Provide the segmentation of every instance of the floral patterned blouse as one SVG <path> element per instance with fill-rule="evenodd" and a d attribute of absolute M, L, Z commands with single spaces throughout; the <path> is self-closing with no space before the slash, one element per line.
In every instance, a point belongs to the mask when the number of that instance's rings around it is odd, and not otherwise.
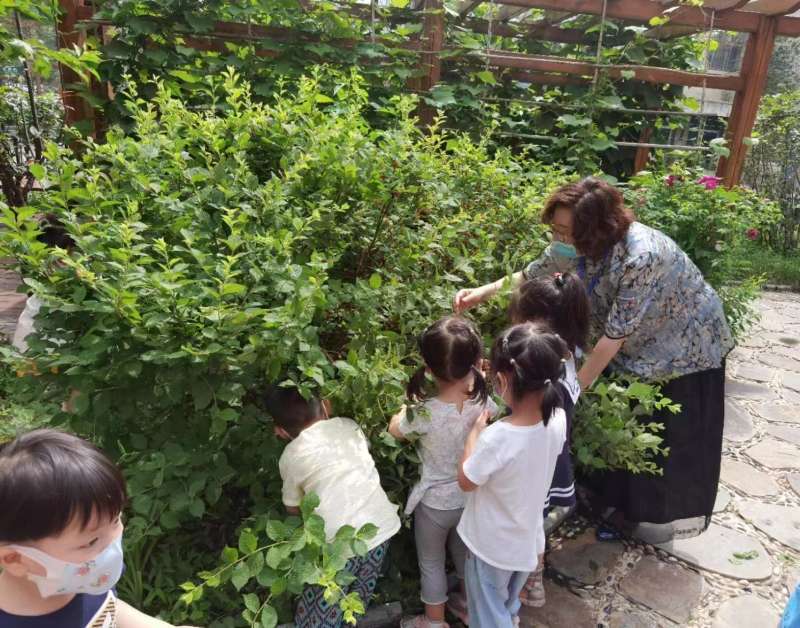
<path fill-rule="evenodd" d="M 589 293 L 592 308 L 591 335 L 594 342 L 604 335 L 613 339 L 625 338 L 625 343 L 610 364 L 612 369 L 651 380 L 661 380 L 720 367 L 724 358 L 734 345 L 732 335 L 725 319 L 720 298 L 704 279 L 700 271 L 674 241 L 659 231 L 636 222 L 631 225 L 625 238 L 615 245 L 605 258 L 597 261 L 566 258 L 553 254 L 550 247 L 523 271 L 526 278 L 554 272 L 580 272 Z"/>

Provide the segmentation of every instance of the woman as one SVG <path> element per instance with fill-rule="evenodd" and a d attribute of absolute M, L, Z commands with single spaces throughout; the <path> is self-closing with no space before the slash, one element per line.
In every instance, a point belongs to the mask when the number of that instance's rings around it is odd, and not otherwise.
<path fill-rule="evenodd" d="M 618 510 L 612 521 L 630 528 L 642 522 L 665 524 L 692 517 L 706 518 L 695 529 L 679 530 L 681 536 L 695 535 L 707 527 L 713 510 L 719 477 L 722 446 L 725 357 L 734 344 L 719 298 L 687 255 L 666 235 L 635 221 L 617 189 L 599 179 L 589 178 L 559 188 L 548 200 L 541 219 L 552 228 L 552 243 L 539 258 L 513 277 L 514 282 L 552 272 L 577 272 L 583 281 L 592 305 L 592 338 L 597 342 L 577 375 L 584 390 L 607 368 L 614 372 L 634 375 L 649 382 L 665 382 L 663 394 L 682 406 L 680 413 L 658 412 L 654 418 L 665 425 L 663 445 L 670 448 L 669 456 L 658 461 L 664 470 L 661 476 L 616 471 L 593 478 L 600 505 Z M 495 295 L 505 279 L 478 288 L 458 291 L 453 303 L 459 313 Z M 673 526 L 642 526 L 632 532 L 653 542 L 665 541 L 676 533 Z"/>

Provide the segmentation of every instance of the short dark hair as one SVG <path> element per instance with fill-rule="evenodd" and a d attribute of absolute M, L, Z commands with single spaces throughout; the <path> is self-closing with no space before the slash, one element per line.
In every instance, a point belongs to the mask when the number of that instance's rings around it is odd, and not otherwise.
<path fill-rule="evenodd" d="M 282 428 L 292 436 L 295 437 L 311 423 L 318 419 L 323 413 L 322 403 L 318 398 L 313 396 L 308 399 L 304 398 L 297 387 L 290 386 L 270 385 L 263 395 L 263 404 L 265 409 L 272 417 L 276 425 Z"/>
<path fill-rule="evenodd" d="M 54 213 L 46 213 L 41 218 L 40 222 L 41 232 L 36 239 L 50 247 L 59 247 L 70 251 L 75 245 L 73 238 L 69 235 L 62 221 Z"/>
<path fill-rule="evenodd" d="M 22 435 L 0 448 L 0 543 L 16 543 L 33 541 L 61 534 L 76 518 L 82 528 L 86 526 L 95 514 L 99 517 L 113 519 L 121 513 L 127 501 L 126 484 L 121 471 L 104 453 L 92 444 L 74 435 L 51 429 L 38 429 Z"/>
<path fill-rule="evenodd" d="M 619 190 L 602 180 L 594 177 L 588 177 L 583 180 L 565 185 L 557 189 L 546 201 L 542 216 L 542 223 L 551 224 L 556 209 L 563 207 L 573 211 L 573 239 L 579 252 L 594 260 L 601 259 L 608 250 L 624 238 L 630 226 L 635 219 L 633 212 L 625 206 L 623 196 Z"/>
<path fill-rule="evenodd" d="M 543 421 L 546 426 L 556 408 L 563 408 L 563 392 L 557 381 L 565 374 L 565 362 L 569 354 L 568 348 L 564 340 L 554 333 L 544 324 L 528 322 L 510 327 L 499 335 L 494 342 L 491 353 L 491 368 L 494 373 L 503 373 L 508 377 L 513 398 L 520 399 L 529 393 L 543 391 L 542 404 Z"/>
<path fill-rule="evenodd" d="M 590 322 L 590 303 L 583 283 L 578 276 L 572 273 L 556 273 L 552 275 L 545 275 L 533 278 L 523 283 L 513 294 L 509 308 L 510 317 L 519 321 L 544 321 L 551 329 L 562 337 L 573 353 L 577 347 L 585 351 Z"/>
<path fill-rule="evenodd" d="M 465 318 L 458 316 L 448 316 L 438 320 L 427 328 L 419 338 L 418 342 L 424 365 L 419 367 L 411 377 L 406 390 L 408 399 L 412 401 L 422 401 L 426 396 L 426 387 L 425 372 L 427 367 L 438 378 L 444 381 L 456 381 L 464 378 L 472 371 L 474 380 L 471 398 L 484 404 L 488 397 L 488 390 L 483 375 L 476 365 L 481 359 L 483 354 L 482 340 L 475 325 Z"/>

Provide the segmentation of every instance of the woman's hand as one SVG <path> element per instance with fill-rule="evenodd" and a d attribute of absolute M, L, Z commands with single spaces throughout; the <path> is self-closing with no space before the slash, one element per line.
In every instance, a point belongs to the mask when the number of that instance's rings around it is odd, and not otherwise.
<path fill-rule="evenodd" d="M 458 291 L 455 296 L 453 302 L 453 309 L 456 314 L 460 314 L 480 304 L 482 300 L 481 296 L 481 292 L 485 287 L 478 288 L 463 289 Z"/>
<path fill-rule="evenodd" d="M 460 314 L 478 305 L 494 296 L 503 286 L 506 281 L 505 277 L 492 283 L 481 286 L 477 288 L 471 288 L 459 290 L 454 297 L 453 302 L 453 309 L 456 314 Z M 516 272 L 511 278 L 511 287 L 516 288 L 524 279 L 522 272 Z"/>

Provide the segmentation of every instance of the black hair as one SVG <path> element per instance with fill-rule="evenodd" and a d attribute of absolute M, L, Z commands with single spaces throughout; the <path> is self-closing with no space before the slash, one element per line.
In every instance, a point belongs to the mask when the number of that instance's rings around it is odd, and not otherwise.
<path fill-rule="evenodd" d="M 293 437 L 298 436 L 303 429 L 316 420 L 324 413 L 322 403 L 317 397 L 304 398 L 297 387 L 273 385 L 268 387 L 263 396 L 263 404 L 266 410 L 272 417 L 276 425 L 282 428 Z"/>
<path fill-rule="evenodd" d="M 544 391 L 542 402 L 542 417 L 546 426 L 556 408 L 563 408 L 562 392 L 557 380 L 564 376 L 565 362 L 569 354 L 569 350 L 564 340 L 544 325 L 528 322 L 510 327 L 495 339 L 491 353 L 491 368 L 494 373 L 504 373 L 509 381 L 513 397 L 519 399 L 529 393 Z"/>
<path fill-rule="evenodd" d="M 425 364 L 416 370 L 408 383 L 406 392 L 409 400 L 418 401 L 426 398 L 426 386 L 425 373 L 426 367 L 438 378 L 447 382 L 456 381 L 464 378 L 472 371 L 474 378 L 470 399 L 484 404 L 488 397 L 488 389 L 482 373 L 476 366 L 482 358 L 483 352 L 482 340 L 474 324 L 465 318 L 458 316 L 447 316 L 437 321 L 427 328 L 419 338 L 419 349 Z"/>
<path fill-rule="evenodd" d="M 41 233 L 37 236 L 37 240 L 45 244 L 49 247 L 59 247 L 68 250 L 75 248 L 75 242 L 68 233 L 64 225 L 54 213 L 46 213 L 40 221 Z"/>
<path fill-rule="evenodd" d="M 513 294 L 509 309 L 509 314 L 513 321 L 544 321 L 550 328 L 564 339 L 573 353 L 577 347 L 585 351 L 590 322 L 590 303 L 583 283 L 578 276 L 572 273 L 556 273 L 552 275 L 546 275 L 533 278 L 523 283 Z"/>
<path fill-rule="evenodd" d="M 4 445 L 0 451 L 0 543 L 15 543 L 35 541 L 60 534 L 76 519 L 84 529 L 95 513 L 99 518 L 113 520 L 121 513 L 127 501 L 126 484 L 121 471 L 104 453 L 92 444 L 76 436 L 52 429 L 38 429 L 25 434 Z"/>

